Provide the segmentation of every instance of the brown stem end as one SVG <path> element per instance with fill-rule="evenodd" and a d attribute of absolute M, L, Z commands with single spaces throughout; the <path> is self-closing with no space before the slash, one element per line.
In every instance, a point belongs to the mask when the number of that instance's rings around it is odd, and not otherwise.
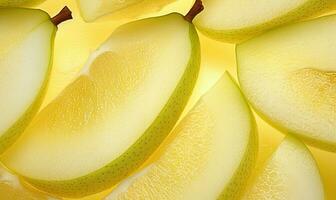
<path fill-rule="evenodd" d="M 189 12 L 184 16 L 185 20 L 189 21 L 188 22 L 192 23 L 193 19 L 201 12 L 204 10 L 204 7 L 202 3 L 202 0 L 196 0 L 193 6 Z"/>
<path fill-rule="evenodd" d="M 56 26 L 57 26 L 63 22 L 68 20 L 73 19 L 71 10 L 66 6 L 57 14 L 57 15 L 51 18 L 51 22 Z"/>

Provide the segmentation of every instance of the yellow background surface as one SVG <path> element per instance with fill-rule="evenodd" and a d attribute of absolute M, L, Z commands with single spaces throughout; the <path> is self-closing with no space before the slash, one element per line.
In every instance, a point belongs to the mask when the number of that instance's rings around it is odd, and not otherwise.
<path fill-rule="evenodd" d="M 79 71 L 86 61 L 87 57 L 102 43 L 106 40 L 116 27 L 132 19 L 122 21 L 113 19 L 106 17 L 94 23 L 85 23 L 80 16 L 75 0 L 49 0 L 37 7 L 46 11 L 52 16 L 56 14 L 65 4 L 74 12 L 74 20 L 66 22 L 60 26 L 56 38 L 55 45 L 53 69 L 48 91 L 43 105 L 45 106 L 51 100 L 70 82 L 74 79 Z M 202 50 L 202 64 L 200 77 L 191 101 L 187 109 L 218 79 L 226 69 L 234 76 L 236 76 L 235 64 L 234 45 L 217 42 L 200 35 Z M 313 148 L 310 148 L 319 166 L 325 186 L 327 199 L 332 200 L 336 199 L 336 154 L 327 152 Z M 260 139 L 260 149 L 259 164 L 273 151 L 280 142 L 283 137 L 281 133 L 262 121 L 257 117 Z M 193 0 L 180 0 L 168 6 L 159 13 L 155 13 L 155 15 L 160 15 L 174 11 L 185 14 L 191 6 Z M 98 199 L 110 191 L 108 191 L 100 194 L 85 198 L 86 199 Z"/>

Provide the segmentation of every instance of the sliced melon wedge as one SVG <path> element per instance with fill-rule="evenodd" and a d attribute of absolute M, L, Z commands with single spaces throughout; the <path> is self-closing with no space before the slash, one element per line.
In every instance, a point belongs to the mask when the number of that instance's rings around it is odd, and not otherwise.
<path fill-rule="evenodd" d="M 331 151 L 336 151 L 336 59 L 335 55 L 336 49 L 336 15 L 332 15 L 317 19 L 275 29 L 256 38 L 252 39 L 237 46 L 237 52 L 238 74 L 242 90 L 245 94 L 250 102 L 254 107 L 266 120 L 286 133 L 294 134 L 310 144 L 323 149 Z"/>
<path fill-rule="evenodd" d="M 256 174 L 256 178 L 251 185 L 244 196 L 243 200 L 298 200 L 302 199 L 307 200 L 324 200 L 324 190 L 318 168 L 315 161 L 307 147 L 299 141 L 291 137 L 287 137 L 273 154 L 259 173 Z"/>
<path fill-rule="evenodd" d="M 17 143 L 3 156 L 2 160 L 8 168 L 19 174 L 36 187 L 48 192 L 65 197 L 79 197 L 103 191 L 127 176 L 142 164 L 160 144 L 174 126 L 185 106 L 190 96 L 198 75 L 200 58 L 199 43 L 198 37 L 194 26 L 184 19 L 182 15 L 175 13 L 169 15 L 137 21 L 124 25 L 116 30 L 111 36 L 89 59 L 80 76 L 72 83 L 53 101 L 46 108 L 42 110 Z"/>
<path fill-rule="evenodd" d="M 227 72 L 221 79 L 195 106 L 179 124 L 171 134 L 176 137 L 167 145 L 159 159 L 132 177 L 122 182 L 105 200 L 137 199 L 156 200 L 161 199 L 184 200 L 225 199 L 233 199 L 239 196 L 243 189 L 251 171 L 253 168 L 257 150 L 257 138 L 254 118 L 246 102 L 239 89 Z"/>
<path fill-rule="evenodd" d="M 239 43 L 243 41 L 259 34 L 275 27 L 286 24 L 303 20 L 308 18 L 315 17 L 330 11 L 336 9 L 336 1 L 332 0 L 252 0 L 203 0 L 206 10 L 196 18 L 195 23 L 201 32 L 210 37 L 221 41 L 235 43 Z"/>

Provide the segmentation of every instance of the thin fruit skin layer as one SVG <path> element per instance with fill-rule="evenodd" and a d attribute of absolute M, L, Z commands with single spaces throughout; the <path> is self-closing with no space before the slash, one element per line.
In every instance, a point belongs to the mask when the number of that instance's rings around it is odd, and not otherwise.
<path fill-rule="evenodd" d="M 51 72 L 54 42 L 55 37 L 57 29 L 51 21 L 49 15 L 45 12 L 41 10 L 30 9 L 26 8 L 2 8 L 0 7 L 0 17 L 6 17 L 6 15 L 12 15 L 14 14 L 18 16 L 22 15 L 27 17 L 27 19 L 20 22 L 12 22 L 9 20 L 6 22 L 18 25 L 21 23 L 24 24 L 30 19 L 26 16 L 34 17 L 37 21 L 36 27 L 30 27 L 33 28 L 26 33 L 24 29 L 23 33 L 28 35 L 31 34 L 29 31 L 34 30 L 38 30 L 46 27 L 50 30 L 48 33 L 49 40 L 46 45 L 49 47 L 49 52 L 46 52 L 49 61 L 46 65 L 45 69 L 44 78 L 37 93 L 33 99 L 34 99 L 21 115 L 5 132 L 1 134 L 0 139 L 0 154 L 4 153 L 20 136 L 26 128 L 38 111 L 43 101 L 47 88 Z M 19 33 L 8 40 L 4 40 L 5 44 L 9 41 L 16 44 L 16 42 L 22 42 Z M 5 53 L 8 50 L 10 45 L 6 44 L 7 49 L 4 50 Z M 4 61 L 6 61 L 6 57 L 4 57 Z M 6 29 L 8 27 L 3 27 Z"/>
<path fill-rule="evenodd" d="M 157 18 L 145 19 L 141 23 L 149 24 L 155 20 L 178 20 L 179 27 L 183 22 L 183 35 L 189 36 L 186 40 L 190 47 L 190 53 L 188 52 L 187 62 L 181 77 L 177 83 L 175 89 L 172 93 L 159 114 L 156 118 L 143 134 L 123 153 L 108 164 L 102 166 L 96 170 L 85 175 L 77 178 L 66 180 L 44 180 L 36 179 L 22 175 L 26 181 L 39 189 L 58 196 L 75 198 L 85 196 L 99 192 L 109 188 L 131 174 L 133 171 L 141 166 L 163 141 L 175 124 L 183 110 L 191 94 L 198 76 L 200 64 L 200 48 L 198 36 L 194 26 L 190 23 L 184 20 L 183 16 L 177 13 Z M 128 30 L 127 25 L 124 25 L 125 29 Z M 9 161 L 12 156 L 8 156 Z M 186 35 L 184 31 L 187 30 Z M 136 24 L 138 22 L 132 22 Z M 171 24 L 175 21 L 169 23 Z"/>
<path fill-rule="evenodd" d="M 260 116 L 285 134 L 294 135 L 309 144 L 321 149 L 333 152 L 336 152 L 336 102 L 335 67 L 336 65 L 334 53 L 335 51 L 336 15 L 330 15 L 319 18 L 281 27 L 268 32 L 238 45 L 237 44 L 236 52 L 239 82 L 244 93 L 251 104 Z"/>
<path fill-rule="evenodd" d="M 229 74 L 225 74 L 196 104 L 180 122 L 171 133 L 168 141 L 164 144 L 156 155 L 159 155 L 158 159 L 153 162 L 148 166 L 129 178 L 122 181 L 105 200 L 126 200 L 139 199 L 154 200 L 158 199 L 177 200 L 230 199 L 238 199 L 242 195 L 249 177 L 253 170 L 257 155 L 258 143 L 257 132 L 254 117 L 247 103 L 239 89 Z"/>
<path fill-rule="evenodd" d="M 336 2 L 333 0 L 308 0 L 298 7 L 285 13 L 270 19 L 264 21 L 256 24 L 246 25 L 239 28 L 227 28 L 223 27 L 219 28 L 210 27 L 212 26 L 206 23 L 209 19 L 203 17 L 204 13 L 202 13 L 196 17 L 195 24 L 200 31 L 207 36 L 213 39 L 224 42 L 235 43 L 240 43 L 247 40 L 276 27 L 283 25 L 292 23 L 319 16 L 323 14 L 327 13 L 336 9 Z M 211 0 L 203 0 L 206 8 L 208 3 L 210 4 Z M 220 19 L 213 18 L 215 21 Z"/>

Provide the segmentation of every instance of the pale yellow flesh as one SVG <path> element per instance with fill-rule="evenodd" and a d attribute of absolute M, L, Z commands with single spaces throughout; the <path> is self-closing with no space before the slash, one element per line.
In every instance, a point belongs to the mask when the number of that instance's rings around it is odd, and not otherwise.
<path fill-rule="evenodd" d="M 116 0 L 77 0 L 82 16 L 85 21 L 93 21 L 100 17 L 108 14 L 112 14 L 116 13 L 125 17 L 133 17 L 139 15 L 146 14 L 146 13 L 160 10 L 162 7 L 176 0 L 154 0 L 156 1 L 150 0 L 122 0 L 124 1 Z"/>
<path fill-rule="evenodd" d="M 243 0 L 202 0 L 206 10 L 196 17 L 195 22 L 196 26 L 205 34 L 215 39 L 227 42 L 238 43 L 254 36 L 275 27 L 292 22 L 320 15 L 336 8 L 336 2 L 332 0 L 280 0 L 282 1 L 258 0 L 251 1 Z"/>
<path fill-rule="evenodd" d="M 2 167 L 0 165 L 0 199 L 5 200 L 57 200 L 57 199 L 41 193 L 32 189 L 25 187 L 23 183 L 21 182 L 17 176 L 11 174 Z"/>
<path fill-rule="evenodd" d="M 56 28 L 51 22 L 49 16 L 45 13 L 39 10 L 12 8 L 2 8 L 0 11 L 0 94 L 1 101 L 0 108 L 1 113 L 0 122 L 0 152 L 3 152 L 16 138 L 24 129 L 37 111 L 43 97 L 43 92 L 46 86 L 50 70 L 52 55 L 53 40 Z"/>
<path fill-rule="evenodd" d="M 254 118 L 237 86 L 228 74 L 225 74 L 219 82 L 202 98 L 173 131 L 172 135 L 175 136 L 171 143 L 164 149 L 162 154 L 159 159 L 132 177 L 122 182 L 105 200 L 126 199 L 145 199 L 149 200 L 166 199 L 179 200 L 216 199 L 223 195 L 227 198 L 231 198 L 239 193 L 248 177 L 250 168 L 253 168 L 253 164 L 257 147 L 257 140 L 255 130 Z M 245 171 L 243 176 L 237 176 L 241 171 Z M 234 192 L 227 188 L 234 187 Z M 242 179 L 239 181 L 234 179 Z"/>
<path fill-rule="evenodd" d="M 23 6 L 29 6 L 36 5 L 43 2 L 44 1 L 46 0 L 0 0 L 0 6 L 8 6 L 12 7 Z"/>
<path fill-rule="evenodd" d="M 199 63 L 190 61 L 192 56 L 197 62 L 198 48 L 197 38 L 191 38 L 190 32 L 193 27 L 178 14 L 172 14 L 163 17 L 147 19 L 128 24 L 116 30 L 112 35 L 89 59 L 80 76 L 61 93 L 53 102 L 43 109 L 17 143 L 4 155 L 2 160 L 8 168 L 25 177 L 35 180 L 48 181 L 49 189 L 52 188 L 53 183 L 64 188 L 53 192 L 63 195 L 72 196 L 72 192 L 77 195 L 85 195 L 87 191 L 77 191 L 84 187 L 79 184 L 89 184 L 93 185 L 100 180 L 93 180 L 96 175 L 105 178 L 110 176 L 100 174 L 98 171 L 102 169 L 102 173 L 117 173 L 120 168 L 111 168 L 109 172 L 102 168 L 116 160 L 122 155 L 125 159 L 119 159 L 115 166 L 122 166 L 123 170 L 133 167 L 138 158 L 131 157 L 123 154 L 132 151 L 150 152 L 154 147 L 145 145 L 135 149 L 131 148 L 143 135 L 149 127 L 166 127 L 166 124 L 174 124 L 190 94 L 194 81 L 179 85 L 180 80 L 190 74 L 185 74 L 186 70 L 191 70 L 191 76 L 196 80 Z M 187 90 L 181 90 L 175 100 L 176 108 L 165 107 L 178 86 Z M 78 187 L 70 189 L 56 181 L 63 181 L 71 186 L 75 181 Z M 159 136 L 163 133 L 171 131 L 157 128 L 158 132 L 153 137 Z M 165 118 L 160 121 L 156 120 L 161 114 L 165 114 Z M 109 184 L 115 181 L 113 177 L 105 181 Z M 90 174 L 90 182 L 84 178 Z M 140 160 L 142 159 L 142 155 L 138 155 Z M 122 171 L 122 174 L 130 172 Z M 84 183 L 80 181 L 84 179 Z"/>
<path fill-rule="evenodd" d="M 237 47 L 238 74 L 242 89 L 250 102 L 261 115 L 272 124 L 285 132 L 292 133 L 302 138 L 307 142 L 320 148 L 336 152 L 336 59 L 335 55 L 336 49 L 336 15 L 332 15 L 307 22 L 304 22 L 274 30 L 242 44 Z"/>
<path fill-rule="evenodd" d="M 287 136 L 270 158 L 262 169 L 256 174 L 256 178 L 250 186 L 242 200 L 297 200 L 301 199 L 310 200 L 324 200 L 324 195 L 323 186 L 319 171 L 314 159 L 306 146 L 296 139 Z"/>

